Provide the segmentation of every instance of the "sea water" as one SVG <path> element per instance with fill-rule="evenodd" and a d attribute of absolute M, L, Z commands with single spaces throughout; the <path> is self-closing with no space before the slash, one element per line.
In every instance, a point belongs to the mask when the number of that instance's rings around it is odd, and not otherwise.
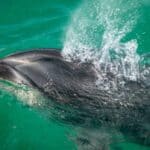
<path fill-rule="evenodd" d="M 135 81 L 141 77 L 140 68 L 149 65 L 150 61 L 149 55 L 150 49 L 150 28 L 150 0 L 84 0 L 57 0 L 53 1 L 45 0 L 42 1 L 38 0 L 6 0 L 0 2 L 0 58 L 15 52 L 20 52 L 27 49 L 45 47 L 56 48 L 60 48 L 65 58 L 69 61 L 76 59 L 80 59 L 84 62 L 89 61 L 95 65 L 100 80 L 105 76 L 105 70 L 110 69 L 115 75 L 119 77 L 122 75 L 126 78 Z M 27 150 L 33 149 L 72 150 L 77 149 L 77 144 L 74 139 L 80 130 L 76 127 L 58 121 L 51 117 L 51 111 L 56 111 L 52 108 L 49 112 L 37 109 L 42 105 L 43 97 L 36 91 L 25 86 L 15 84 L 3 81 L 0 81 L 0 150 L 7 150 L 11 149 L 18 150 L 22 149 Z M 123 139 L 122 135 L 115 133 L 114 136 L 119 136 L 120 141 L 110 144 L 109 148 L 114 149 L 121 148 L 125 150 L 131 149 L 140 150 L 148 150 L 148 147 L 133 143 Z M 90 136 L 94 139 L 97 131 L 84 131 L 90 133 Z M 105 66 L 102 75 L 100 75 L 101 66 Z M 96 83 L 100 86 L 102 83 L 99 79 Z M 149 70 L 145 70 L 145 74 L 149 75 Z M 109 90 L 109 84 L 106 84 L 106 89 Z M 105 134 L 103 130 L 101 135 Z"/>

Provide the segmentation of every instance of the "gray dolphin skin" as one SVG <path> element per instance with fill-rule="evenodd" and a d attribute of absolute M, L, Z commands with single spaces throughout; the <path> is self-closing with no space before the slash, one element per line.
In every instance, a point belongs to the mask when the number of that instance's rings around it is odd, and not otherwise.
<path fill-rule="evenodd" d="M 0 60 L 0 78 L 5 80 L 9 80 L 21 84 L 25 84 L 31 87 L 36 88 L 49 98 L 56 103 L 58 110 L 62 109 L 63 120 L 77 124 L 88 127 L 93 126 L 105 126 L 119 129 L 123 133 L 127 135 L 136 142 L 147 145 L 150 145 L 150 87 L 146 86 L 142 81 L 137 82 L 131 81 L 126 81 L 123 87 L 120 86 L 117 92 L 108 92 L 98 88 L 96 84 L 97 77 L 95 69 L 93 65 L 89 63 L 71 62 L 66 61 L 61 54 L 57 49 L 35 49 L 33 50 L 19 53 L 8 56 Z M 114 78 L 108 73 L 108 77 L 110 81 Z"/>

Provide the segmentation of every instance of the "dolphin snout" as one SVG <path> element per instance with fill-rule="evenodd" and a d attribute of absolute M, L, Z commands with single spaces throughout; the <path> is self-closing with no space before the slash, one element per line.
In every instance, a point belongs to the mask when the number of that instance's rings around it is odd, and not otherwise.
<path fill-rule="evenodd" d="M 13 68 L 6 63 L 2 60 L 0 60 L 0 78 L 2 79 L 11 80 L 12 79 L 14 75 L 13 72 Z"/>
<path fill-rule="evenodd" d="M 16 63 L 12 63 L 14 62 L 11 63 L 9 60 L 5 59 L 2 59 L 4 60 L 0 60 L 0 79 L 6 80 L 21 84 L 30 85 L 30 83 L 23 74 L 18 71 L 15 66 L 16 66 Z"/>

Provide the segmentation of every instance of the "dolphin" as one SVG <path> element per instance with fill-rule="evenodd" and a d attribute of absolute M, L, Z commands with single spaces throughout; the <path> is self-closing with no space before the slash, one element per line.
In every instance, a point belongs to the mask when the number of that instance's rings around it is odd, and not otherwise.
<path fill-rule="evenodd" d="M 136 141 L 141 144 L 150 145 L 150 87 L 146 86 L 144 82 L 140 81 L 139 82 L 135 81 L 125 80 L 124 87 L 120 86 L 117 91 L 112 90 L 111 92 L 98 87 L 96 83 L 98 79 L 97 72 L 93 64 L 88 62 L 82 64 L 79 60 L 75 61 L 67 61 L 61 54 L 60 50 L 56 49 L 34 49 L 27 51 L 18 53 L 10 55 L 0 60 L 0 78 L 2 79 L 11 81 L 20 84 L 24 84 L 33 88 L 35 88 L 55 102 L 58 110 L 62 109 L 61 113 L 64 121 L 71 122 L 74 124 L 78 124 L 82 126 L 88 126 L 86 127 L 95 126 L 97 127 L 104 126 L 120 129 L 119 130 L 123 133 L 128 135 Z M 109 81 L 112 81 L 114 77 L 109 73 L 107 75 Z"/>

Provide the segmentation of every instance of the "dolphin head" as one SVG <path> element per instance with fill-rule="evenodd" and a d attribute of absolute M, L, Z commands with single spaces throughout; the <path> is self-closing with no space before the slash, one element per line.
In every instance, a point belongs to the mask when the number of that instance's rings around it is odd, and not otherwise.
<path fill-rule="evenodd" d="M 14 64 L 12 63 L 13 64 L 9 65 L 10 62 L 8 61 L 7 63 L 7 60 L 2 60 L 4 61 L 0 61 L 0 78 L 2 79 L 11 81 L 16 83 L 23 84 L 31 86 L 32 85 L 28 79 L 23 74 L 17 70 L 16 69 Z"/>
<path fill-rule="evenodd" d="M 61 57 L 60 53 L 55 50 L 57 49 L 51 49 L 51 51 L 50 51 L 47 49 L 36 49 L 32 51 L 23 52 L 10 55 L 0 60 L 0 78 L 2 79 L 11 81 L 16 83 L 23 84 L 31 86 L 33 86 L 34 83 L 33 83 L 28 75 L 26 75 L 26 70 L 22 70 L 25 68 L 32 68 L 32 64 L 42 58 L 50 58 L 52 57 L 59 58 L 57 57 L 61 58 Z M 32 71 L 31 72 L 32 74 Z"/>

